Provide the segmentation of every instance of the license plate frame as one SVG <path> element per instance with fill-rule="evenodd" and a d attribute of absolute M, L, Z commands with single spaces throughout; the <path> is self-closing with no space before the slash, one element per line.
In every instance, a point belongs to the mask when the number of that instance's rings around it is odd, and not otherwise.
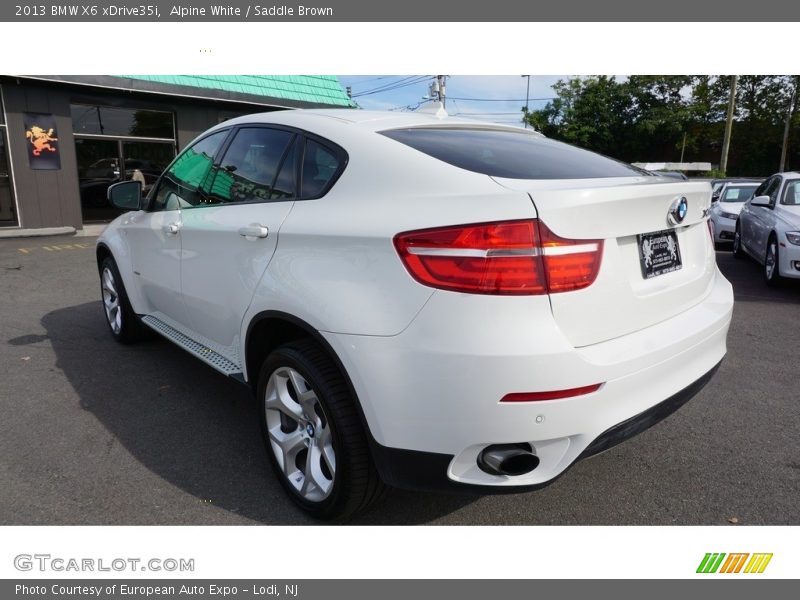
<path fill-rule="evenodd" d="M 677 233 L 675 229 L 666 229 L 637 235 L 637 247 L 643 279 L 649 279 L 682 269 L 682 261 Z"/>

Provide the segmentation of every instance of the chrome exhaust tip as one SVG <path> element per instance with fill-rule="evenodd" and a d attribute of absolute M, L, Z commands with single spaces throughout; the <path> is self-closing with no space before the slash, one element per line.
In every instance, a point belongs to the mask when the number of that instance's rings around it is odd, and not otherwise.
<path fill-rule="evenodd" d="M 477 463 L 481 470 L 492 475 L 520 476 L 529 473 L 538 467 L 540 461 L 529 444 L 525 443 L 518 444 L 500 444 L 487 446 L 478 456 Z"/>

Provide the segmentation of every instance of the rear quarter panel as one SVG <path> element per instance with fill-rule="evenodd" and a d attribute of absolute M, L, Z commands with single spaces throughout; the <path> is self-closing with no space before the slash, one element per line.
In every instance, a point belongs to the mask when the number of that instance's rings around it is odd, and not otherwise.
<path fill-rule="evenodd" d="M 324 198 L 296 202 L 280 231 L 276 253 L 256 293 L 243 323 L 244 331 L 254 315 L 266 310 L 282 311 L 301 319 L 319 331 L 378 336 L 396 335 L 406 328 L 434 291 L 414 281 L 404 267 L 393 245 L 394 235 L 404 231 L 438 226 L 535 217 L 536 213 L 527 194 L 504 189 L 487 176 L 453 167 L 371 131 L 366 139 L 363 131 L 349 139 L 342 134 L 333 139 L 349 152 L 349 164 L 339 180 Z"/>

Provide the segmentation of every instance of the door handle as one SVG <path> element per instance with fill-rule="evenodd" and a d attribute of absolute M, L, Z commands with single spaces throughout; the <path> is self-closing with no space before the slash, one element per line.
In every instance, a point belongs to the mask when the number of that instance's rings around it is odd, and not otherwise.
<path fill-rule="evenodd" d="M 177 223 L 171 223 L 167 225 L 164 228 L 165 233 L 166 233 L 170 235 L 174 235 L 178 233 L 180 229 L 180 225 Z"/>
<path fill-rule="evenodd" d="M 257 223 L 254 223 L 244 227 L 239 228 L 238 233 L 242 236 L 248 238 L 267 238 L 269 231 L 267 227 Z"/>

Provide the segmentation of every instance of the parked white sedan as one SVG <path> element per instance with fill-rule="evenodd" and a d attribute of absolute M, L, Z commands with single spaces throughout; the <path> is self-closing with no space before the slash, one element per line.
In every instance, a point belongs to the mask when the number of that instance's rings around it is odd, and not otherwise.
<path fill-rule="evenodd" d="M 260 405 L 260 423 L 269 461 L 288 494 L 302 508 L 320 518 L 345 517 L 364 509 L 379 496 L 384 483 L 416 489 L 455 489 L 491 492 L 535 489 L 553 481 L 579 459 L 597 454 L 656 423 L 688 401 L 710 380 L 725 354 L 733 301 L 731 286 L 719 271 L 707 225 L 710 184 L 662 178 L 527 130 L 423 114 L 342 110 L 277 111 L 229 120 L 204 133 L 176 158 L 145 199 L 136 181 L 109 188 L 115 206 L 130 210 L 110 224 L 97 242 L 97 257 L 105 314 L 112 335 L 121 342 L 133 341 L 142 328 L 152 329 L 222 373 L 251 387 Z"/>
<path fill-rule="evenodd" d="M 719 200 L 712 204 L 710 211 L 710 222 L 715 243 L 730 242 L 734 240 L 735 227 L 741 210 L 745 202 L 752 197 L 759 183 L 748 183 L 726 182 L 719 194 Z"/>
<path fill-rule="evenodd" d="M 764 276 L 768 284 L 775 285 L 783 278 L 800 279 L 800 172 L 787 172 L 773 175 L 763 182 L 755 191 L 753 197 L 743 205 L 736 226 L 733 245 L 733 253 L 735 257 L 743 257 L 746 252 L 764 266 Z"/>

